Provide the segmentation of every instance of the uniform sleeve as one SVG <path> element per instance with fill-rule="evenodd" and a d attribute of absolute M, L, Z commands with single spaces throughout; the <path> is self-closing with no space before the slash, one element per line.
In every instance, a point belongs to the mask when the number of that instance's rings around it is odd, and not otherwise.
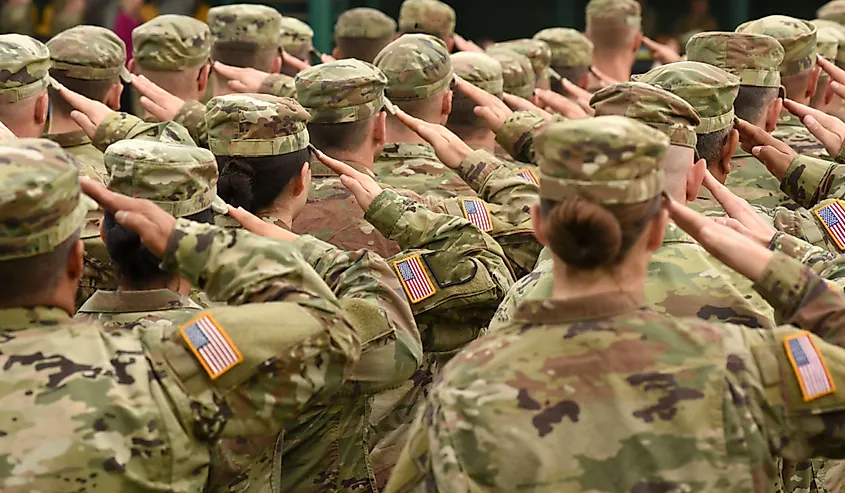
<path fill-rule="evenodd" d="M 523 225 L 530 220 L 530 207 L 539 201 L 539 187 L 535 184 L 528 181 L 518 176 L 500 160 L 485 150 L 476 150 L 467 157 L 457 170 L 459 174 L 478 194 L 485 201 L 502 206 L 502 217 L 512 224 L 517 225 Z"/>
<path fill-rule="evenodd" d="M 295 98 L 296 95 L 294 83 L 294 79 L 283 74 L 270 74 L 263 82 L 259 89 L 259 93 L 268 94 L 280 97 L 290 97 Z"/>
<path fill-rule="evenodd" d="M 431 404 L 427 402 L 425 407 L 417 415 L 411 426 L 408 437 L 396 464 L 393 469 L 389 480 L 383 493 L 429 493 L 439 491 L 433 482 L 426 488 L 426 478 L 435 478 L 430 458 L 432 452 L 427 427 L 423 420 L 432 412 L 430 408 Z"/>
<path fill-rule="evenodd" d="M 845 198 L 845 166 L 818 158 L 802 155 L 798 155 L 790 165 L 784 178 L 781 183 L 781 190 L 803 207 L 812 209 L 819 201 L 829 198 Z"/>
<path fill-rule="evenodd" d="M 825 249 L 814 245 L 803 239 L 784 233 L 775 234 L 770 246 L 771 250 L 781 252 L 798 261 L 805 265 L 812 266 L 820 263 L 829 262 L 835 259 L 835 256 Z"/>
<path fill-rule="evenodd" d="M 208 140 L 206 123 L 205 118 L 205 105 L 198 101 L 189 100 L 185 102 L 172 120 L 186 128 L 194 141 L 201 147 L 208 148 Z"/>
<path fill-rule="evenodd" d="M 133 115 L 120 112 L 111 112 L 97 128 L 92 144 L 103 152 L 112 144 L 121 140 L 131 139 L 148 140 L 192 146 L 197 145 L 186 129 L 178 123 L 174 122 L 148 123 Z"/>
<path fill-rule="evenodd" d="M 534 140 L 537 130 L 547 122 L 541 117 L 528 111 L 517 111 L 512 114 L 504 123 L 501 129 L 497 132 L 496 139 L 497 143 L 506 151 L 517 160 L 526 163 L 535 163 Z"/>

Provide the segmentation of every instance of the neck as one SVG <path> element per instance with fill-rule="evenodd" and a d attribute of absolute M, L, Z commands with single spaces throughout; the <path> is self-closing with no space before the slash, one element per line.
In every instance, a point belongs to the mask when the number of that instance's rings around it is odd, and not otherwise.
<path fill-rule="evenodd" d="M 81 129 L 70 116 L 60 115 L 56 112 L 52 112 L 50 120 L 50 134 L 62 134 L 81 130 Z"/>
<path fill-rule="evenodd" d="M 426 143 L 426 141 L 415 132 L 394 117 L 390 116 L 387 121 L 385 136 L 388 143 Z"/>
<path fill-rule="evenodd" d="M 373 172 L 375 159 L 373 147 L 369 146 L 360 146 L 359 148 L 352 150 L 337 150 L 331 149 L 324 151 L 329 156 L 341 161 L 349 163 L 351 162 L 362 165 Z"/>
<path fill-rule="evenodd" d="M 293 200 L 284 200 L 281 196 L 269 207 L 259 212 L 258 216 L 271 216 L 281 221 L 289 227 L 298 214 L 291 206 Z"/>
<path fill-rule="evenodd" d="M 621 265 L 608 269 L 598 269 L 594 271 L 577 271 L 570 268 L 557 258 L 554 258 L 554 268 L 553 299 L 571 299 L 612 293 L 627 292 L 642 293 L 644 289 L 647 267 L 647 261 L 634 261 L 630 259 Z"/>
<path fill-rule="evenodd" d="M 625 82 L 629 80 L 631 76 L 632 65 L 631 54 L 627 53 L 620 53 L 604 54 L 600 55 L 594 52 L 592 65 L 614 80 Z"/>
<path fill-rule="evenodd" d="M 495 134 L 488 131 L 482 134 L 476 133 L 475 134 L 454 132 L 469 146 L 474 149 L 481 149 L 493 153 L 495 150 L 496 145 Z"/>

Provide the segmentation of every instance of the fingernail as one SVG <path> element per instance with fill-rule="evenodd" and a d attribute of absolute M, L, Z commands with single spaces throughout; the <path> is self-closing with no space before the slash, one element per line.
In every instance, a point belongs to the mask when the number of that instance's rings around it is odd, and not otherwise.
<path fill-rule="evenodd" d="M 128 213 L 125 211 L 118 211 L 115 215 L 115 219 L 119 222 L 123 222 L 126 218 Z"/>
<path fill-rule="evenodd" d="M 757 146 L 752 148 L 752 155 L 757 156 L 761 153 L 762 149 L 760 146 Z"/>
<path fill-rule="evenodd" d="M 818 124 L 818 121 L 812 116 L 811 115 L 807 115 L 804 119 L 803 123 L 807 126 L 809 127 L 809 126 Z"/>

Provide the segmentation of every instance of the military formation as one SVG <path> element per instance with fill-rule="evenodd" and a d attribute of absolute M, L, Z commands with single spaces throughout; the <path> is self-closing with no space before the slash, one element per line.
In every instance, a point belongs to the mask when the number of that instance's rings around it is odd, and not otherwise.
<path fill-rule="evenodd" d="M 331 55 L 315 51 L 311 26 L 267 6 L 237 3 L 210 9 L 207 24 L 181 15 L 161 15 L 133 30 L 131 53 L 111 30 L 79 24 L 43 43 L 23 34 L 0 34 L 0 366 L 0 492 L 31 492 L 677 492 L 834 493 L 842 490 L 845 474 L 845 166 L 845 0 L 827 2 L 812 22 L 776 14 L 744 23 L 733 32 L 702 32 L 690 38 L 683 58 L 643 37 L 641 4 L 634 0 L 589 0 L 585 32 L 555 27 L 484 49 L 456 34 L 456 11 L 440 0 L 404 0 L 398 21 L 373 8 L 350 9 L 337 18 Z M 642 43 L 662 62 L 644 74 L 631 74 Z M 121 94 L 131 85 L 134 111 L 121 112 Z"/>

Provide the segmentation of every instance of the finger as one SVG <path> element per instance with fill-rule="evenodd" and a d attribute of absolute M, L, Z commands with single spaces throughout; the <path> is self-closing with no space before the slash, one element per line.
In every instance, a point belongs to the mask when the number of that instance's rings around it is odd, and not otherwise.
<path fill-rule="evenodd" d="M 325 64 L 337 61 L 335 60 L 337 59 L 332 56 L 327 54 L 321 54 L 320 57 L 321 63 Z"/>
<path fill-rule="evenodd" d="M 115 218 L 117 222 L 126 228 L 137 233 L 143 238 L 144 236 L 157 229 L 157 225 L 144 214 L 128 210 L 118 210 L 115 214 Z"/>
<path fill-rule="evenodd" d="M 58 91 L 65 100 L 75 109 L 86 113 L 90 111 L 91 101 L 87 98 L 63 86 L 61 86 Z"/>
<path fill-rule="evenodd" d="M 306 69 L 310 67 L 309 63 L 293 56 L 285 51 L 283 53 L 283 58 L 285 65 L 288 65 L 293 68 L 298 72 Z"/>
<path fill-rule="evenodd" d="M 824 99 L 824 104 L 826 105 L 830 105 L 836 95 L 836 93 L 830 85 L 834 82 L 830 82 L 827 87 L 825 92 Z"/>
<path fill-rule="evenodd" d="M 332 158 L 321 151 L 317 150 L 317 154 L 318 160 L 340 175 L 346 175 L 355 178 L 359 173 L 357 170 L 345 163 L 339 160 Z"/>
<path fill-rule="evenodd" d="M 777 177 L 777 174 L 774 169 L 779 168 L 779 162 L 784 159 L 784 153 L 780 152 L 777 148 L 767 145 L 759 145 L 754 147 L 753 146 L 751 153 L 760 161 Z"/>
<path fill-rule="evenodd" d="M 833 81 L 832 81 L 829 86 L 832 91 L 838 96 L 841 98 L 845 98 L 845 86 L 837 82 Z"/>
<path fill-rule="evenodd" d="M 421 120 L 408 114 L 400 109 L 397 109 L 396 116 L 403 124 L 412 130 L 416 132 L 418 128 L 424 125 L 426 123 Z"/>
<path fill-rule="evenodd" d="M 645 37 L 642 38 L 642 43 L 646 46 L 649 51 L 657 50 L 659 46 L 660 45 L 648 37 L 643 36 Z"/>
<path fill-rule="evenodd" d="M 145 96 L 141 96 L 139 102 L 144 110 L 151 115 L 161 120 L 166 120 L 166 112 L 164 108 L 153 101 L 149 98 Z"/>
<path fill-rule="evenodd" d="M 70 115 L 74 121 L 84 132 L 89 138 L 93 138 L 96 133 L 97 126 L 93 122 L 89 117 L 82 112 L 77 110 L 73 110 Z"/>
<path fill-rule="evenodd" d="M 821 56 L 817 56 L 818 63 L 821 68 L 827 73 L 828 73 L 832 80 L 841 84 L 845 83 L 845 70 L 843 70 Z"/>
<path fill-rule="evenodd" d="M 248 93 L 252 92 L 248 86 L 242 82 L 238 80 L 230 79 L 228 83 L 229 88 L 239 93 Z"/>
<path fill-rule="evenodd" d="M 244 69 L 239 67 L 235 67 L 228 65 L 215 61 L 213 65 L 213 70 L 218 73 L 222 76 L 227 79 L 238 79 L 243 75 Z"/>
<path fill-rule="evenodd" d="M 365 210 L 368 206 L 368 193 L 364 186 L 358 181 L 347 175 L 342 175 L 340 178 L 341 183 L 354 195 L 360 206 Z"/>
<path fill-rule="evenodd" d="M 258 233 L 263 225 L 268 224 L 253 214 L 240 207 L 236 208 L 229 206 L 228 209 L 228 214 L 233 218 L 247 230 L 254 233 Z"/>
<path fill-rule="evenodd" d="M 168 93 L 150 80 L 143 76 L 137 76 L 132 78 L 132 84 L 140 93 L 153 99 L 159 99 L 165 95 L 170 95 Z"/>
<path fill-rule="evenodd" d="M 838 152 L 843 140 L 837 133 L 827 128 L 813 115 L 807 115 L 802 120 L 802 122 L 818 140 L 822 142 L 828 152 L 834 154 Z"/>
<path fill-rule="evenodd" d="M 456 78 L 456 88 L 459 90 L 472 100 L 478 105 L 487 106 L 494 104 L 493 99 L 500 102 L 496 97 L 467 82 L 460 78 Z"/>
<path fill-rule="evenodd" d="M 109 190 L 101 183 L 95 180 L 82 177 L 80 181 L 81 190 L 100 205 L 102 209 L 108 212 L 114 212 L 120 210 L 127 210 L 135 207 L 135 200 Z"/>

